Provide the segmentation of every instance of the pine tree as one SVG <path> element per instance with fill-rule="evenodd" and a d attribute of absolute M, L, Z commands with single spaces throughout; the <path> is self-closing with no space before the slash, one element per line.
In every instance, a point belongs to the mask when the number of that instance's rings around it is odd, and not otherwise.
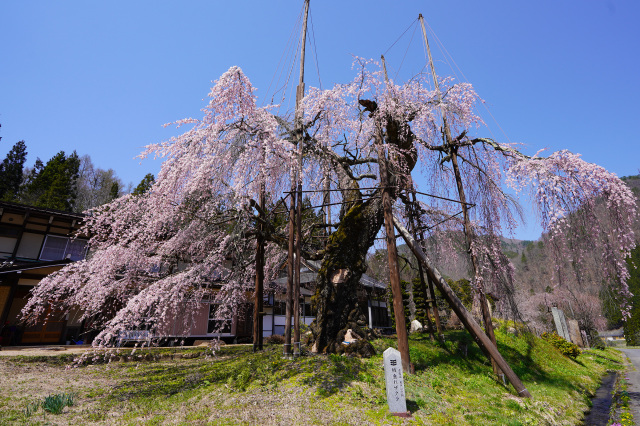
<path fill-rule="evenodd" d="M 118 182 L 114 182 L 111 184 L 109 196 L 110 198 L 109 202 L 119 197 L 120 191 L 120 185 Z"/>
<path fill-rule="evenodd" d="M 407 328 L 407 332 L 410 328 L 411 323 L 410 319 L 409 300 L 409 293 L 407 292 L 408 282 L 403 280 L 400 284 L 401 284 L 402 299 L 404 311 L 406 328 Z M 388 287 L 388 298 L 387 302 L 389 307 L 391 319 L 392 327 L 396 328 L 395 327 L 396 322 L 395 317 L 394 309 L 393 298 L 390 287 Z"/>
<path fill-rule="evenodd" d="M 24 141 L 18 141 L 9 152 L 6 157 L 0 165 L 0 199 L 9 201 L 17 199 L 18 192 L 23 178 L 23 168 L 27 155 L 26 146 Z"/>
<path fill-rule="evenodd" d="M 413 292 L 414 302 L 416 306 L 416 318 L 421 324 L 426 325 L 427 323 L 427 311 L 428 307 L 427 304 L 427 300 L 425 297 L 428 291 L 426 283 L 417 277 L 412 280 L 413 286 Z"/>
<path fill-rule="evenodd" d="M 155 178 L 153 174 L 149 173 L 141 180 L 141 181 L 136 187 L 132 193 L 134 195 L 140 195 L 145 193 L 149 191 L 155 181 Z"/>
<path fill-rule="evenodd" d="M 33 169 L 29 172 L 20 192 L 20 201 L 29 205 L 66 211 L 73 211 L 75 205 L 77 194 L 76 186 L 79 172 L 80 161 L 75 151 L 67 157 L 62 150 L 44 165 L 41 160 L 37 159 Z"/>

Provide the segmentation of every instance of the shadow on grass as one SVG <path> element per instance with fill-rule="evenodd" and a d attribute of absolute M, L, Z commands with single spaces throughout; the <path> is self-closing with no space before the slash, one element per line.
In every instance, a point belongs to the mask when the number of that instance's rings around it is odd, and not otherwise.
<path fill-rule="evenodd" d="M 579 359 L 573 359 L 561 354 L 551 345 L 535 339 L 532 335 L 524 336 L 527 345 L 522 349 L 523 343 L 518 344 L 513 337 L 507 336 L 498 341 L 498 349 L 505 359 L 510 365 L 515 374 L 524 382 L 532 382 L 556 388 L 563 391 L 576 391 L 581 394 L 585 395 L 590 393 L 590 389 L 572 376 L 565 374 L 566 367 L 562 364 L 571 363 L 584 369 L 584 374 L 588 375 L 588 366 Z M 541 351 L 535 357 L 539 360 L 544 360 L 545 365 L 541 365 L 534 360 L 534 351 Z"/>
<path fill-rule="evenodd" d="M 455 365 L 462 367 L 473 373 L 478 373 L 484 370 L 490 364 L 488 360 L 469 334 L 463 330 L 458 331 L 450 331 L 446 332 L 444 342 L 439 340 L 432 342 L 428 336 L 424 335 L 411 336 L 410 349 L 411 360 L 417 372 L 442 364 Z"/>
<path fill-rule="evenodd" d="M 406 406 L 408 411 L 412 413 L 414 413 L 420 410 L 421 408 L 419 404 L 415 401 L 410 399 L 406 399 Z"/>
<path fill-rule="evenodd" d="M 367 374 L 369 368 L 368 364 L 363 363 L 357 358 L 347 357 L 331 354 L 326 357 L 324 362 L 317 363 L 318 369 L 314 371 L 302 380 L 305 385 L 317 387 L 319 396 L 329 396 L 343 389 L 354 381 L 364 378 L 365 379 L 369 378 L 371 381 L 371 376 Z"/>
<path fill-rule="evenodd" d="M 586 386 L 564 374 L 563 364 L 570 363 L 585 369 L 589 367 L 579 359 L 573 360 L 563 356 L 555 351 L 552 347 L 538 341 L 533 335 L 524 333 L 517 336 L 503 333 L 498 337 L 498 349 L 517 376 L 524 382 L 534 382 L 554 387 L 566 391 L 574 390 L 583 394 L 587 392 Z M 491 372 L 491 366 L 490 362 L 466 330 L 446 332 L 444 342 L 431 342 L 428 336 L 411 336 L 410 346 L 411 350 L 411 358 L 417 373 L 441 364 L 460 366 L 471 374 L 486 374 Z M 498 384 L 502 385 L 501 381 L 495 380 Z M 508 389 L 513 390 L 509 385 Z"/>
<path fill-rule="evenodd" d="M 354 381 L 363 379 L 360 375 L 364 372 L 364 378 L 369 367 L 358 359 L 334 355 L 324 356 L 303 356 L 290 361 L 282 357 L 282 346 L 266 346 L 264 351 L 253 353 L 250 347 L 219 352 L 220 358 L 186 360 L 141 364 L 134 368 L 125 364 L 118 367 L 130 369 L 126 373 L 126 378 L 113 388 L 110 398 L 120 401 L 158 396 L 169 396 L 185 391 L 213 385 L 223 385 L 231 391 L 242 392 L 252 386 L 274 388 L 284 381 L 299 376 L 302 383 L 317 387 L 319 395 L 331 395 L 343 389 Z"/>
<path fill-rule="evenodd" d="M 113 388 L 110 397 L 120 401 L 138 398 L 173 395 L 182 392 L 207 386 L 224 385 L 227 390 L 241 392 L 251 387 L 275 388 L 288 379 L 297 378 L 301 384 L 316 388 L 319 396 L 332 395 L 346 388 L 356 381 L 362 381 L 385 387 L 379 378 L 379 364 L 345 356 L 333 355 L 303 356 L 294 360 L 283 359 L 281 346 L 267 346 L 263 352 L 252 353 L 251 347 L 222 348 L 218 353 L 219 358 L 153 362 L 142 364 L 124 363 L 114 368 L 126 369 L 121 374 L 126 378 Z M 568 361 L 545 345 L 525 336 L 499 335 L 498 347 L 500 352 L 523 382 L 534 382 L 551 386 L 567 391 L 575 390 L 585 394 L 585 386 L 573 380 L 561 371 Z M 432 342 L 427 335 L 412 335 L 410 342 L 411 359 L 418 374 L 439 365 L 449 365 L 458 367 L 470 375 L 491 375 L 491 364 L 467 332 L 463 331 L 447 331 L 444 342 Z M 382 350 L 397 343 L 392 339 L 382 339 L 374 343 L 380 353 L 375 357 L 380 358 Z M 574 363 L 580 369 L 587 368 L 581 360 Z"/>

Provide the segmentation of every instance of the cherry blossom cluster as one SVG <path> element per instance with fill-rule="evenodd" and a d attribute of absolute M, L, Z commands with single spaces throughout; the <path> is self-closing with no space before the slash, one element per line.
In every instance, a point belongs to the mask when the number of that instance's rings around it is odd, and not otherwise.
<path fill-rule="evenodd" d="M 636 199 L 629 187 L 612 173 L 599 166 L 583 161 L 580 155 L 565 151 L 559 151 L 547 157 L 512 155 L 507 172 L 507 183 L 517 191 L 528 189 L 538 211 L 541 224 L 549 233 L 556 250 L 556 264 L 558 268 L 569 258 L 578 269 L 587 252 L 597 252 L 601 257 L 601 268 L 604 276 L 618 291 L 624 314 L 628 314 L 630 293 L 626 282 L 628 275 L 625 259 L 636 244 L 636 237 L 632 228 L 638 217 Z"/>

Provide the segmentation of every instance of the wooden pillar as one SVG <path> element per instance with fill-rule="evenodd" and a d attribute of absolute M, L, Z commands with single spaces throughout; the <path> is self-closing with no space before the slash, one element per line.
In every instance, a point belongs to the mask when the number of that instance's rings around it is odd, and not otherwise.
<path fill-rule="evenodd" d="M 423 271 L 421 263 L 418 260 L 417 264 L 418 268 L 418 273 L 421 286 L 424 303 L 422 307 L 425 312 L 427 329 L 430 335 L 431 340 L 435 340 L 434 335 L 433 325 L 431 321 L 429 305 L 430 303 L 430 297 L 428 291 L 427 279 L 425 281 L 425 275 Z M 415 240 L 417 240 L 417 234 L 416 223 L 421 224 L 415 213 L 416 207 L 415 208 L 416 201 L 415 192 L 411 189 L 412 183 L 410 182 L 407 189 L 407 192 L 411 192 L 413 196 L 413 203 L 406 206 L 407 213 L 409 221 L 410 230 Z"/>
<path fill-rule="evenodd" d="M 295 259 L 293 283 L 293 304 L 292 308 L 294 317 L 294 343 L 299 349 L 300 341 L 300 278 L 301 256 L 302 194 L 303 138 L 302 111 L 301 104 L 305 91 L 304 74 L 308 13 L 310 0 L 305 0 L 305 9 L 303 19 L 303 24 L 301 37 L 300 68 L 299 82 L 296 91 L 295 125 L 298 150 L 298 162 L 299 169 L 297 173 L 297 187 L 291 188 L 297 192 L 292 193 L 292 204 L 294 197 L 297 197 L 297 203 L 295 248 L 296 254 Z M 287 316 L 288 328 L 287 332 L 289 337 L 284 344 L 291 344 L 291 335 L 290 326 L 291 320 L 288 312 Z M 292 251 L 291 243 L 292 237 L 290 233 L 290 251 Z M 290 353 L 293 353 L 293 348 L 289 345 Z"/>
<path fill-rule="evenodd" d="M 11 306 L 13 302 L 18 285 L 19 275 L 16 273 L 4 275 L 3 284 L 9 284 L 10 287 L 8 297 L 3 310 L 0 313 L 0 329 L 2 328 L 7 320 Z"/>
<path fill-rule="evenodd" d="M 429 315 L 428 310 L 429 303 L 433 311 L 433 317 L 435 321 L 438 338 L 442 339 L 442 328 L 440 324 L 440 314 L 438 311 L 438 305 L 436 302 L 436 294 L 433 288 L 433 284 L 429 278 L 422 269 L 422 264 L 418 260 L 418 271 L 420 275 L 420 279 L 424 286 L 425 295 L 424 296 L 427 307 L 427 316 Z M 413 238 L 421 245 L 424 240 L 424 231 L 422 228 L 422 221 L 420 220 L 420 216 L 415 214 L 416 207 L 418 203 L 415 189 L 412 187 L 409 192 L 411 192 L 412 204 L 409 211 L 411 222 Z M 431 318 L 429 318 L 429 327 L 432 327 Z"/>
<path fill-rule="evenodd" d="M 300 182 L 298 183 L 297 200 L 296 241 L 295 270 L 293 304 L 294 326 L 293 351 L 294 355 L 300 355 L 300 288 L 301 256 L 301 249 L 302 241 L 301 232 L 302 212 L 301 208 L 302 202 L 302 186 Z"/>
<path fill-rule="evenodd" d="M 431 298 L 432 307 L 434 312 L 434 318 L 436 326 L 436 331 L 441 340 L 443 337 L 442 328 L 435 294 L 434 286 L 432 281 L 427 274 L 427 282 Z"/>

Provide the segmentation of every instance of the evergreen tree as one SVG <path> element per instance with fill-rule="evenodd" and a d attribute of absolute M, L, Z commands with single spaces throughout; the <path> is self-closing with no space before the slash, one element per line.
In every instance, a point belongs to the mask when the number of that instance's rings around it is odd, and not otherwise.
<path fill-rule="evenodd" d="M 406 328 L 407 328 L 407 332 L 410 328 L 411 323 L 410 319 L 409 300 L 409 293 L 407 292 L 408 282 L 403 280 L 400 284 L 401 284 L 402 299 L 404 311 Z M 387 293 L 388 298 L 387 303 L 388 304 L 391 317 L 391 324 L 394 329 L 396 323 L 392 292 L 389 285 Z"/>
<path fill-rule="evenodd" d="M 111 186 L 109 196 L 111 201 L 119 197 L 121 186 L 117 181 L 116 181 L 111 184 Z"/>
<path fill-rule="evenodd" d="M 6 157 L 0 165 L 0 199 L 9 201 L 17 199 L 18 192 L 23 178 L 23 168 L 27 155 L 26 146 L 24 141 L 18 141 L 9 152 Z"/>
<path fill-rule="evenodd" d="M 428 292 L 427 284 L 425 282 L 421 281 L 419 277 L 417 277 L 412 280 L 413 286 L 413 293 L 414 301 L 416 308 L 416 319 L 423 325 L 427 325 L 427 299 L 430 299 L 427 292 Z M 427 295 L 427 298 L 424 296 Z"/>
<path fill-rule="evenodd" d="M 522 267 L 524 271 L 528 271 L 529 270 L 527 258 L 524 252 L 524 250 L 521 256 L 521 261 Z"/>
<path fill-rule="evenodd" d="M 155 181 L 154 175 L 150 173 L 147 173 L 141 181 L 136 187 L 132 193 L 134 195 L 140 195 L 145 193 L 150 190 L 150 189 Z"/>
<path fill-rule="evenodd" d="M 76 202 L 77 192 L 77 182 L 79 173 L 80 159 L 75 151 L 67 157 L 62 150 L 44 165 L 41 160 L 37 158 L 34 168 L 30 170 L 20 192 L 20 201 L 29 205 L 66 211 L 73 211 Z"/>
<path fill-rule="evenodd" d="M 467 279 L 463 278 L 456 281 L 449 279 L 445 279 L 451 288 L 463 304 L 468 310 L 471 310 L 473 301 L 473 295 L 472 291 L 471 282 Z"/>
<path fill-rule="evenodd" d="M 627 260 L 627 266 L 629 270 L 630 276 L 627 281 L 630 291 L 633 295 L 631 302 L 631 315 L 625 323 L 624 326 L 624 332 L 628 347 L 629 346 L 636 346 L 640 345 L 640 246 L 636 246 L 632 251 L 630 256 Z"/>

